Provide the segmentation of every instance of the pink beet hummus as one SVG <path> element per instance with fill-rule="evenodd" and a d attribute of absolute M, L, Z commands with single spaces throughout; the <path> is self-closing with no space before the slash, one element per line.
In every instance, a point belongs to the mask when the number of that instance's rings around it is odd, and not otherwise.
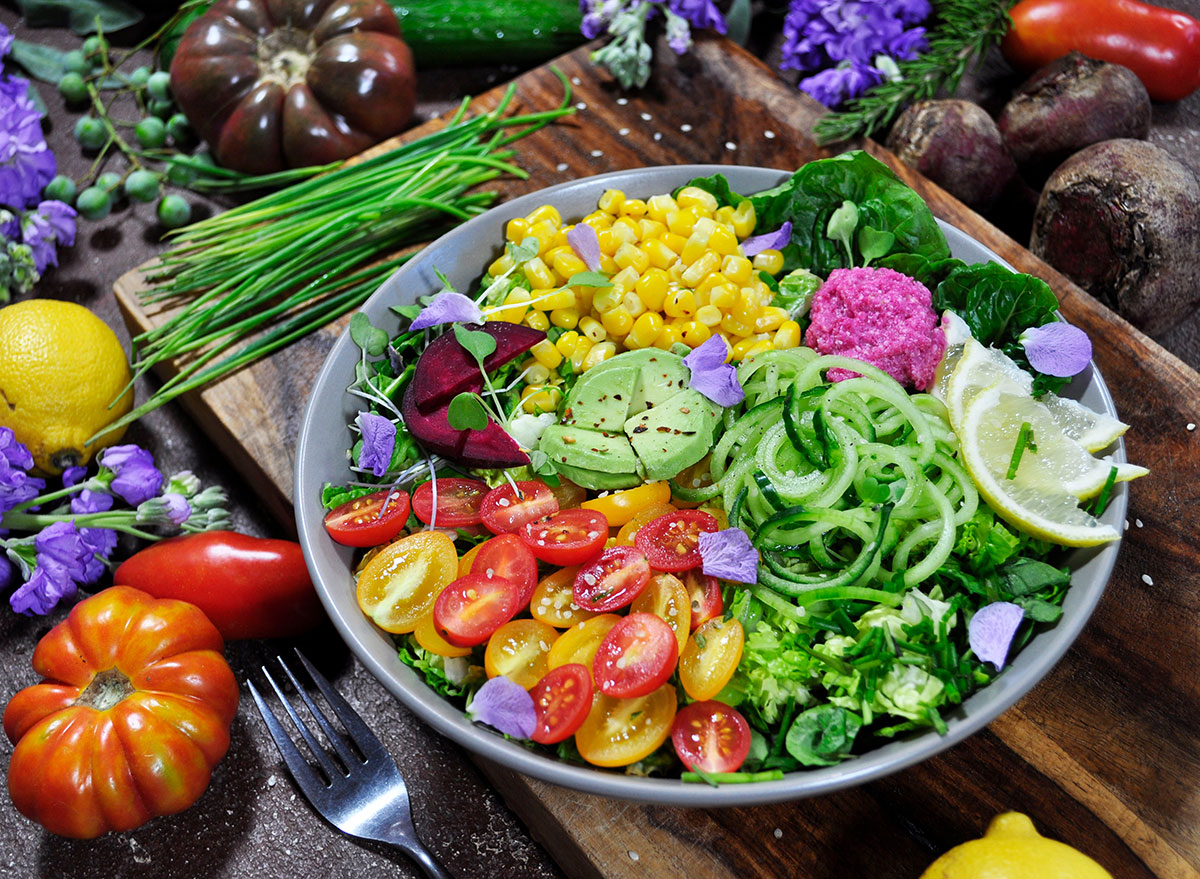
<path fill-rule="evenodd" d="M 810 309 L 810 323 L 805 336 L 805 344 L 823 354 L 835 354 L 862 360 L 884 370 L 903 385 L 921 391 L 930 386 L 946 346 L 945 335 L 931 306 L 931 293 L 924 285 L 905 275 L 887 268 L 835 269 L 815 294 Z M 832 382 L 855 376 L 848 370 L 834 369 L 826 374 Z"/>

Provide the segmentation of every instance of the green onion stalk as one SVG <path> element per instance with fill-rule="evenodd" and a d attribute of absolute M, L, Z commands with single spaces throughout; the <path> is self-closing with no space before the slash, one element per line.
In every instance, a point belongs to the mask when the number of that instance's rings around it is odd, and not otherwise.
<path fill-rule="evenodd" d="M 509 145 L 570 112 L 570 84 L 556 71 L 564 87 L 564 101 L 554 110 L 504 117 L 516 90 L 511 84 L 493 111 L 468 118 L 466 98 L 444 128 L 369 159 L 342 166 L 171 233 L 174 244 L 148 276 L 152 286 L 138 295 L 142 304 L 167 303 L 180 306 L 166 322 L 135 337 L 130 361 L 134 379 L 164 361 L 184 360 L 177 373 L 128 414 L 105 427 L 103 433 L 127 424 L 172 400 L 265 357 L 356 308 L 429 239 L 431 230 L 444 230 L 487 210 L 499 193 L 472 189 L 505 173 L 523 179 L 529 175 L 510 161 L 516 153 Z"/>

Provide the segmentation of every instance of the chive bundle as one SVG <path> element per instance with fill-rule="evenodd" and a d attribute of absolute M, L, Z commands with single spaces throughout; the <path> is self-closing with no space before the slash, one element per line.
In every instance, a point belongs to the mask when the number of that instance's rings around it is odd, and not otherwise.
<path fill-rule="evenodd" d="M 138 295 L 141 303 L 186 303 L 163 324 L 134 337 L 131 364 L 135 378 L 162 362 L 186 357 L 177 374 L 163 383 L 147 400 L 104 430 L 130 423 L 171 400 L 245 366 L 322 327 L 359 305 L 416 252 L 396 253 L 429 240 L 432 231 L 441 231 L 486 210 L 498 196 L 496 192 L 470 192 L 472 188 L 506 173 L 523 179 L 529 175 L 509 161 L 516 153 L 508 145 L 571 111 L 566 80 L 560 74 L 566 93 L 562 104 L 554 110 L 503 118 L 516 90 L 510 86 L 493 112 L 468 118 L 466 98 L 445 127 L 380 155 L 304 181 L 174 232 L 174 244 L 148 277 L 153 286 Z"/>

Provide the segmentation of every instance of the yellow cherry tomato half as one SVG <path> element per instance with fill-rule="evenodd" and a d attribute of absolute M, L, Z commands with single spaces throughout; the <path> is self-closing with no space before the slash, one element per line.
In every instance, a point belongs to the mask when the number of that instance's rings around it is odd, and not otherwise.
<path fill-rule="evenodd" d="M 668 482 L 651 482 L 629 489 L 615 492 L 583 502 L 580 507 L 602 513 L 607 519 L 611 528 L 625 525 L 641 510 L 651 504 L 664 504 L 670 501 L 671 492 Z"/>
<path fill-rule="evenodd" d="M 636 534 L 641 527 L 650 521 L 677 510 L 669 503 L 652 503 L 636 513 L 628 522 L 619 529 L 616 539 L 616 545 L 633 545 Z"/>
<path fill-rule="evenodd" d="M 557 569 L 538 583 L 530 602 L 530 611 L 534 619 L 558 628 L 568 628 L 595 616 L 594 612 L 582 609 L 574 602 L 573 587 L 578 566 Z"/>
<path fill-rule="evenodd" d="M 716 617 L 701 625 L 689 638 L 679 660 L 679 679 L 687 694 L 695 701 L 712 700 L 726 685 L 732 677 L 741 659 L 744 642 L 744 633 L 741 624 L 735 619 Z"/>
<path fill-rule="evenodd" d="M 670 684 L 665 684 L 645 696 L 634 698 L 615 698 L 598 692 L 594 695 L 591 711 L 575 734 L 575 742 L 581 757 L 594 765 L 605 767 L 627 766 L 647 757 L 661 746 L 670 734 L 677 709 L 676 689 Z"/>
<path fill-rule="evenodd" d="M 422 616 L 417 623 L 412 633 L 418 644 L 424 649 L 432 653 L 445 657 L 458 657 L 470 655 L 473 648 L 453 645 L 446 641 L 436 629 L 432 611 Z"/>
<path fill-rule="evenodd" d="M 465 552 L 459 560 L 458 565 L 458 577 L 463 577 L 470 573 L 472 564 L 482 548 L 488 541 L 483 541 L 478 543 Z"/>
<path fill-rule="evenodd" d="M 430 612 L 439 594 L 457 575 L 458 559 L 451 539 L 441 532 L 423 531 L 408 536 L 384 547 L 359 573 L 356 594 L 360 609 L 380 628 L 391 633 L 405 633 L 413 631 L 418 621 Z"/>
<path fill-rule="evenodd" d="M 600 614 L 575 625 L 563 632 L 552 646 L 548 658 L 549 669 L 572 663 L 579 663 L 591 670 L 595 656 L 603 640 L 621 618 L 615 614 Z"/>
<path fill-rule="evenodd" d="M 684 650 L 690 630 L 691 612 L 690 597 L 687 589 L 678 577 L 667 573 L 655 573 L 641 594 L 635 599 L 630 608 L 630 612 L 644 612 L 653 614 L 664 620 L 674 632 L 680 653 Z"/>
<path fill-rule="evenodd" d="M 548 653 L 559 636 L 557 630 L 545 623 L 531 619 L 509 621 L 494 632 L 486 645 L 484 665 L 489 678 L 504 675 L 528 690 L 536 684 L 549 670 Z"/>

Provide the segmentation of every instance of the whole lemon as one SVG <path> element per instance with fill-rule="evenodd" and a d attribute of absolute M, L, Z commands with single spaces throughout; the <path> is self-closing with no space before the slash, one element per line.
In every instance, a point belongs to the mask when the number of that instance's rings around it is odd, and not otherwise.
<path fill-rule="evenodd" d="M 96 451 L 120 441 L 125 428 L 114 429 L 85 446 L 85 441 L 114 420 L 130 412 L 133 401 L 130 367 L 121 343 L 111 328 L 82 305 L 58 300 L 31 299 L 0 308 L 0 426 L 11 428 L 16 438 L 30 449 L 37 469 L 46 474 L 58 474 L 67 467 L 86 463 Z M 120 401 L 109 407 L 124 389 Z"/>
<path fill-rule="evenodd" d="M 1028 816 L 1015 812 L 1007 812 L 993 818 L 983 838 L 961 844 L 938 858 L 922 875 L 921 879 L 1112 879 L 1111 875 L 1092 859 L 1063 843 L 1040 836 Z"/>

